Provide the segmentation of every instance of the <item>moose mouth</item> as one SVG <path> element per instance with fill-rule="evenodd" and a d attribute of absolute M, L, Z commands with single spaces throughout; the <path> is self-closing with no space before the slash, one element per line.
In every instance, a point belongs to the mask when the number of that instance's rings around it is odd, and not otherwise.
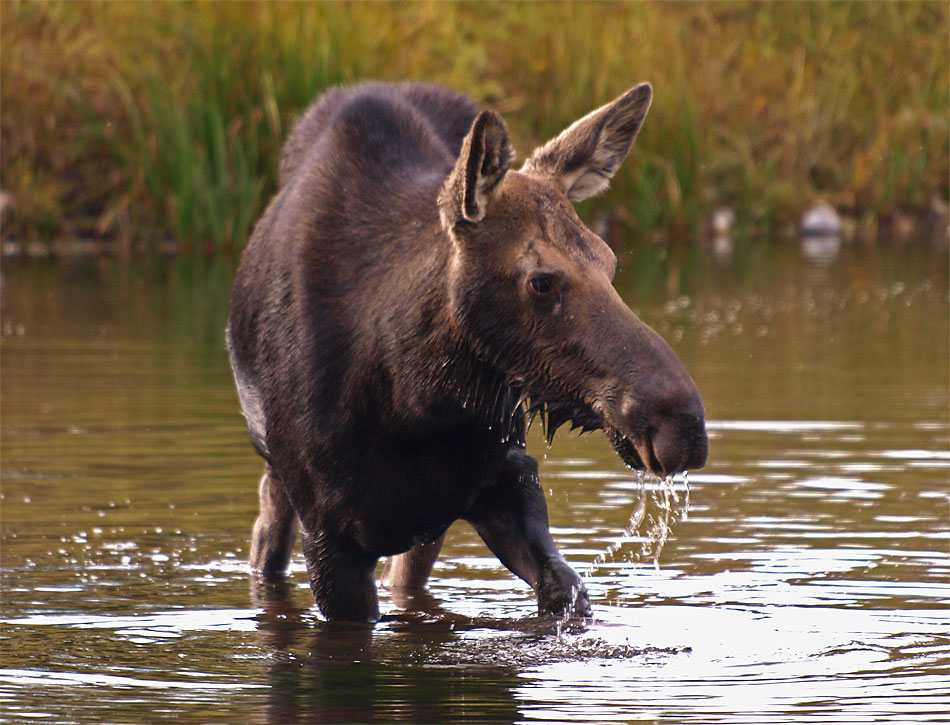
<path fill-rule="evenodd" d="M 634 470 L 652 472 L 661 477 L 695 463 L 696 454 L 699 449 L 705 450 L 705 443 L 690 453 L 691 449 L 680 450 L 678 444 L 674 450 L 660 449 L 663 445 L 657 432 L 648 430 L 623 432 L 611 421 L 595 411 L 594 407 L 579 401 L 567 401 L 536 397 L 527 408 L 529 423 L 536 418 L 540 418 L 548 444 L 552 442 L 558 429 L 566 424 L 571 430 L 580 429 L 582 433 L 597 430 L 603 430 L 614 449 L 625 465 Z M 701 422 L 697 430 L 703 430 Z M 705 461 L 705 452 L 700 457 Z M 704 431 L 702 437 L 705 442 Z"/>
<path fill-rule="evenodd" d="M 605 427 L 605 431 L 615 450 L 628 467 L 638 470 L 648 470 L 661 478 L 670 476 L 676 473 L 700 468 L 705 464 L 708 452 L 708 443 L 703 416 L 686 412 L 660 421 L 658 425 L 636 430 L 629 436 L 612 427 Z"/>
<path fill-rule="evenodd" d="M 646 470 L 647 468 L 640 454 L 632 440 L 618 430 L 614 429 L 604 429 L 614 449 L 625 464 L 630 468 L 636 470 Z M 655 461 L 651 449 L 650 454 L 651 463 L 659 469 L 659 464 Z"/>
<path fill-rule="evenodd" d="M 656 457 L 650 445 L 638 447 L 632 439 L 608 423 L 589 406 L 575 401 L 570 403 L 552 400 L 548 398 L 535 397 L 528 409 L 529 420 L 539 417 L 544 429 L 544 435 L 550 445 L 557 431 L 562 426 L 568 423 L 571 430 L 580 429 L 582 433 L 598 430 L 604 431 L 613 447 L 625 465 L 634 470 L 646 470 L 661 471 L 662 467 Z"/>

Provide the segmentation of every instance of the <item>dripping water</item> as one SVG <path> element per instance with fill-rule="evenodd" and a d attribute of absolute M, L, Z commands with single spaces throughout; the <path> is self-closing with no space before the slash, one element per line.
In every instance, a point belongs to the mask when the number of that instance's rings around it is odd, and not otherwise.
<path fill-rule="evenodd" d="M 601 552 L 595 556 L 591 563 L 581 575 L 582 580 L 590 578 L 598 568 L 611 561 L 631 542 L 639 543 L 640 547 L 623 554 L 624 559 L 636 563 L 646 559 L 652 559 L 654 569 L 659 570 L 660 556 L 675 523 L 686 519 L 689 500 L 688 474 L 683 474 L 683 492 L 682 502 L 675 486 L 673 475 L 669 475 L 662 479 L 636 470 L 636 504 L 627 524 L 619 536 L 615 539 Z M 556 637 L 561 640 L 572 617 L 580 591 L 574 586 L 564 612 L 555 620 Z"/>
<path fill-rule="evenodd" d="M 681 520 L 686 521 L 688 517 L 689 501 L 690 492 L 688 480 L 688 471 L 684 471 L 682 475 L 684 491 L 684 501 L 681 514 Z"/>
<path fill-rule="evenodd" d="M 668 475 L 662 481 L 658 491 L 654 492 L 653 501 L 656 505 L 656 510 L 652 517 L 652 522 L 648 530 L 648 537 L 642 546 L 642 555 L 648 555 L 652 552 L 653 561 L 655 570 L 659 571 L 659 557 L 670 533 L 673 515 L 673 501 L 678 502 L 678 498 L 672 484 L 672 476 Z"/>
<path fill-rule="evenodd" d="M 636 563 L 645 560 L 652 560 L 655 569 L 659 569 L 660 556 L 676 522 L 686 520 L 689 502 L 689 491 L 687 474 L 683 473 L 683 495 L 681 499 L 672 475 L 660 479 L 638 470 L 636 474 L 636 501 L 634 509 L 627 524 L 619 536 L 597 555 L 583 574 L 582 578 L 590 577 L 598 568 L 612 560 L 630 544 L 640 544 L 621 554 L 626 560 Z"/>

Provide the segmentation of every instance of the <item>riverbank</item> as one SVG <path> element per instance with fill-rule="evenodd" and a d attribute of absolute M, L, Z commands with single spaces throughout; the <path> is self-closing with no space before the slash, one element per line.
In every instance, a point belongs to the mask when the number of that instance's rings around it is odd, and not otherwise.
<path fill-rule="evenodd" d="M 181 253 L 237 253 L 273 189 L 280 144 L 300 112 L 324 87 L 366 78 L 430 80 L 458 88 L 504 113 L 521 154 L 640 79 L 653 82 L 657 97 L 634 152 L 606 195 L 581 207 L 586 220 L 616 226 L 616 236 L 649 240 L 698 239 L 720 209 L 729 209 L 735 236 L 795 227 L 803 211 L 822 200 L 863 229 L 893 226 L 946 208 L 950 163 L 948 159 L 948 6 L 941 2 L 728 4 L 682 3 L 383 4 L 209 3 L 3 3 L 0 7 L 0 103 L 2 107 L 0 178 L 11 199 L 2 239 L 42 245 L 46 239 L 93 239 L 122 252 L 144 241 L 156 249 L 172 240 Z"/>

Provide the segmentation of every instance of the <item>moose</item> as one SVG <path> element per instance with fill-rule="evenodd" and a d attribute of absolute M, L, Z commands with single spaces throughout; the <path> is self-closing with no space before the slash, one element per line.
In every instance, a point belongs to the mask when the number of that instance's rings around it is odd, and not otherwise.
<path fill-rule="evenodd" d="M 424 588 L 449 526 L 459 518 L 469 522 L 500 561 L 535 590 L 540 614 L 591 616 L 588 591 L 552 541 L 536 460 L 526 452 L 526 431 L 539 415 L 550 437 L 561 425 L 604 431 L 625 465 L 664 476 L 704 466 L 708 448 L 703 405 L 695 383 L 670 347 L 631 311 L 612 286 L 617 260 L 608 245 L 581 223 L 572 204 L 605 190 L 633 143 L 652 101 L 652 87 L 643 82 L 579 120 L 533 152 L 517 171 L 505 120 L 459 93 L 431 84 L 370 82 L 330 89 L 305 112 L 286 141 L 279 169 L 279 188 L 254 229 L 235 278 L 227 330 L 227 347 L 251 442 L 265 462 L 250 552 L 250 566 L 264 581 L 284 577 L 299 532 L 316 605 L 328 620 L 375 621 L 380 618 L 374 569 L 383 556 L 382 585 L 391 588 Z"/>

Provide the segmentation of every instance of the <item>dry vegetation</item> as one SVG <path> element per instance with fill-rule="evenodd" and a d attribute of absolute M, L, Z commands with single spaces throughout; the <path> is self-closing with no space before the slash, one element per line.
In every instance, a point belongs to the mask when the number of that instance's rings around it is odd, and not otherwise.
<path fill-rule="evenodd" d="M 796 217 L 804 205 L 822 198 L 855 215 L 881 217 L 896 211 L 919 212 L 948 197 L 949 7 L 946 2 L 766 3 L 261 3 L 5 2 L 0 5 L 0 185 L 13 196 L 13 216 L 4 224 L 3 238 L 42 239 L 79 235 L 118 240 L 175 239 L 187 250 L 231 251 L 240 248 L 273 186 L 280 143 L 297 114 L 326 86 L 365 78 L 422 79 L 452 85 L 503 111 L 521 152 L 639 80 L 651 80 L 657 94 L 636 151 L 605 198 L 586 204 L 585 214 L 602 208 L 638 234 L 692 237 L 711 208 L 728 204 L 743 224 L 759 229 Z"/>

